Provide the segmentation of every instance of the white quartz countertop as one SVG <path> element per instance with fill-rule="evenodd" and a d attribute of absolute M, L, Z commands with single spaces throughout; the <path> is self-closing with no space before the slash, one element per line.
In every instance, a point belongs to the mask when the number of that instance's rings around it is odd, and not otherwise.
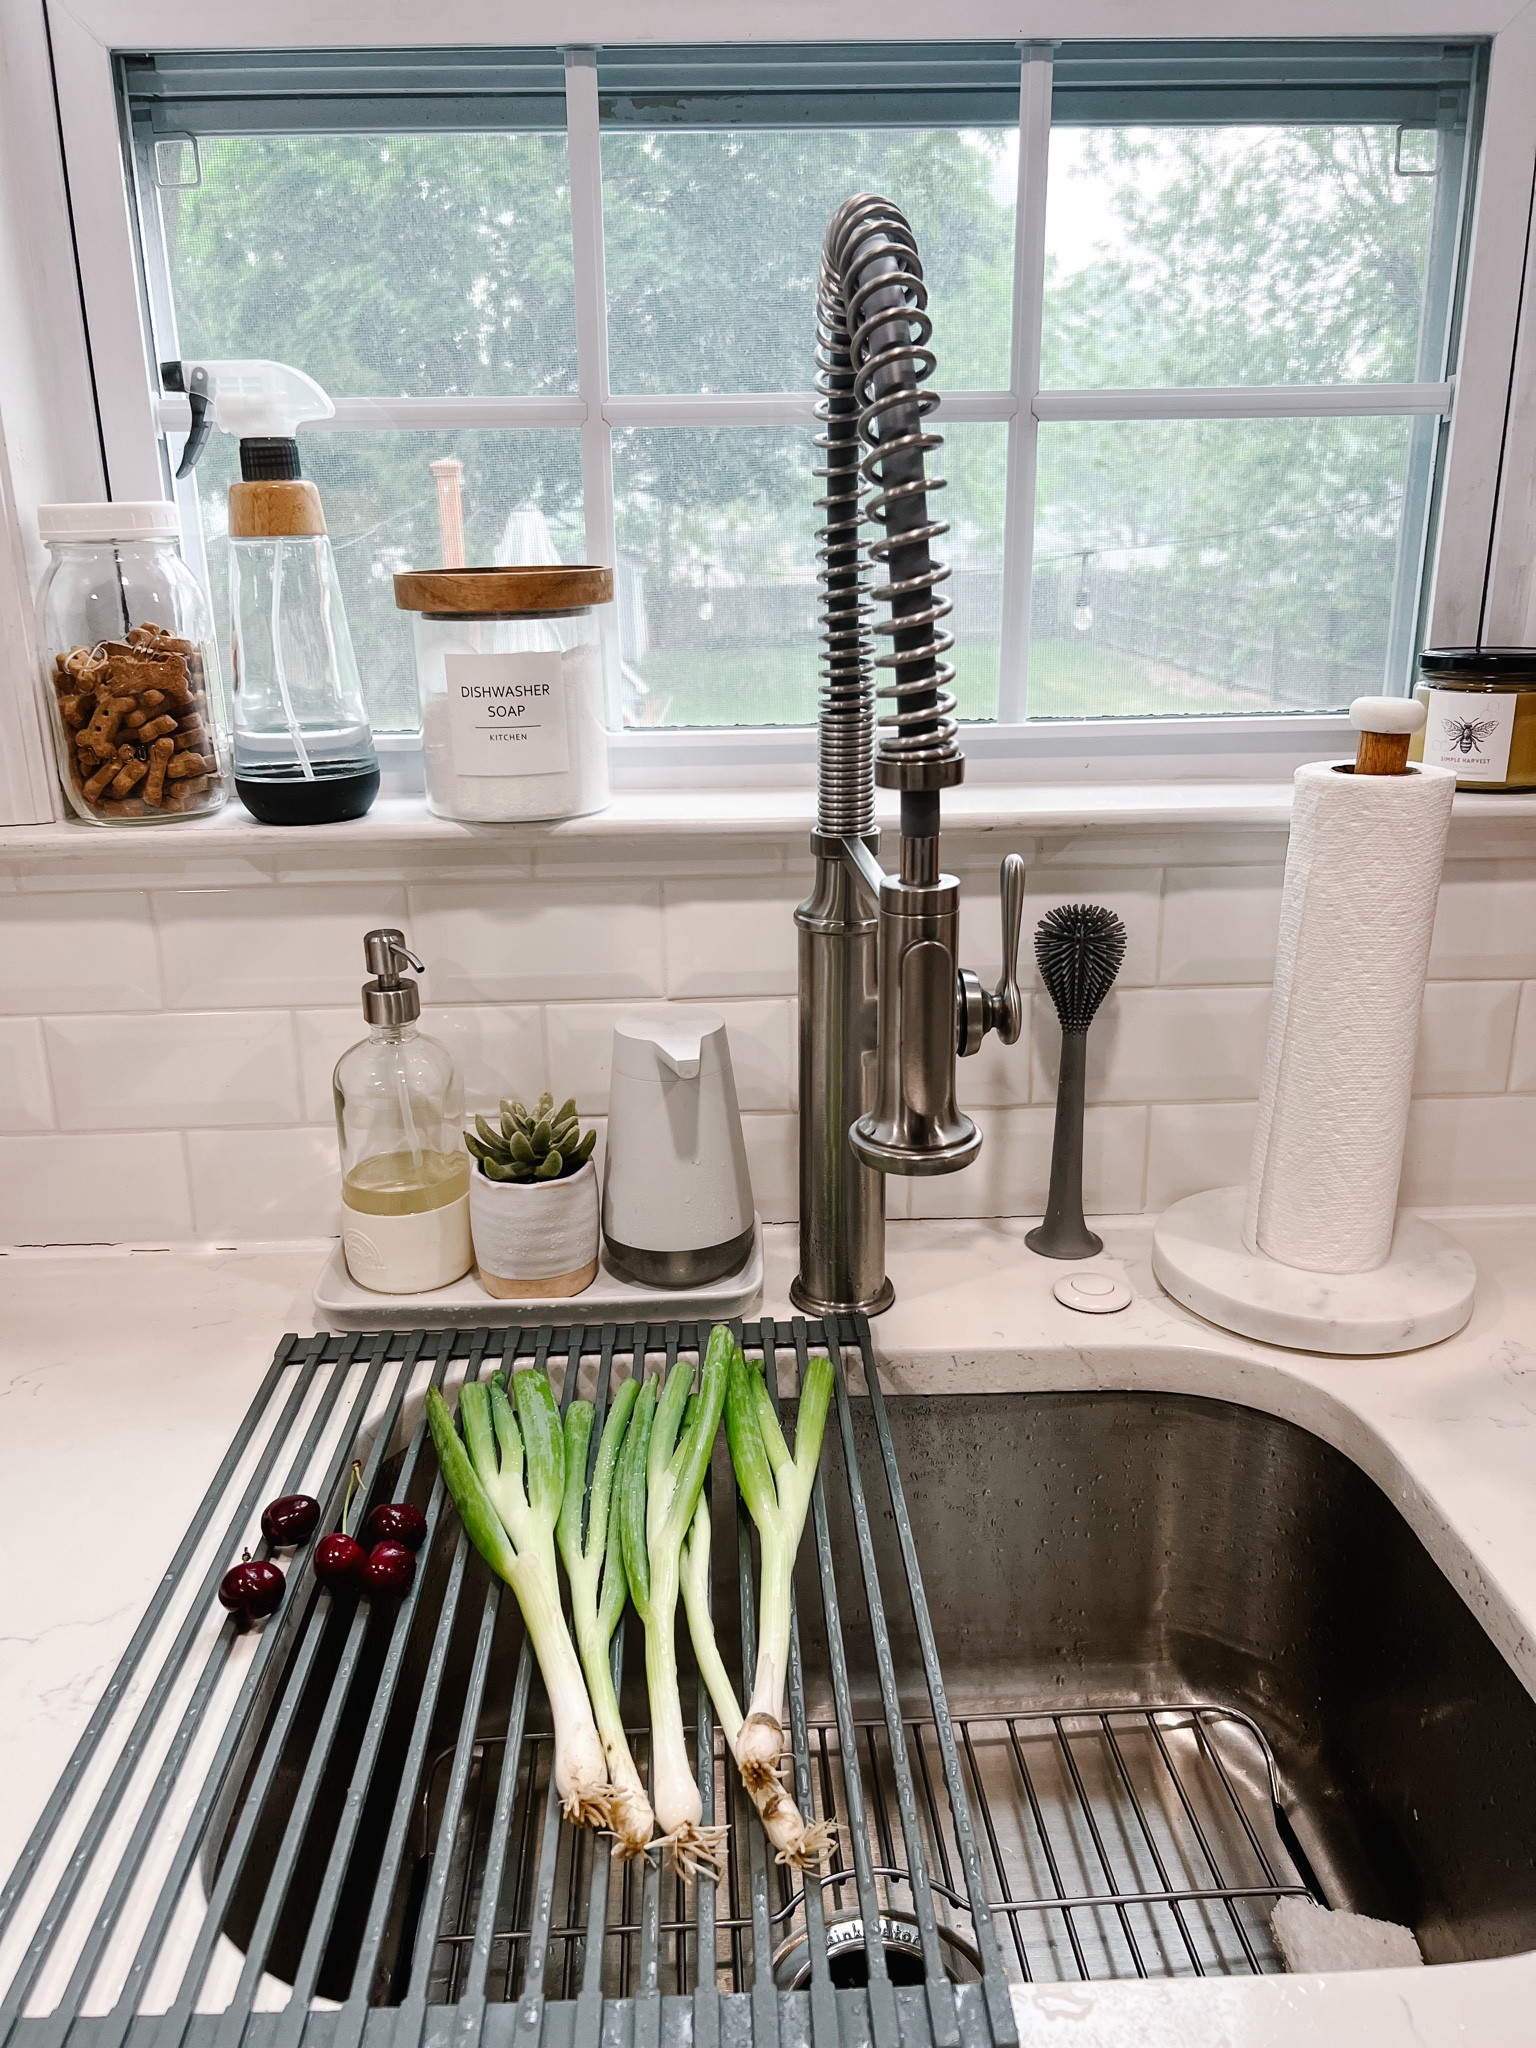
<path fill-rule="evenodd" d="M 328 1245 L 213 1253 L 14 1253 L 0 1257 L 0 1874 L 21 1848 L 284 1332 L 314 1329 L 310 1295 Z M 1093 1319 L 1058 1306 L 1049 1290 L 1062 1269 L 1026 1251 L 1023 1220 L 892 1225 L 888 1252 L 898 1304 L 873 1327 L 889 1388 L 902 1392 L 1108 1387 L 1174 1390 L 1233 1400 L 1283 1416 L 1321 1435 L 1363 1467 L 1390 1494 L 1532 1693 L 1536 1695 L 1536 1214 L 1442 1217 L 1476 1256 L 1480 1279 L 1477 1313 L 1462 1335 L 1418 1354 L 1388 1359 L 1321 1360 L 1249 1343 L 1207 1327 L 1162 1296 L 1149 1274 L 1150 1222 L 1107 1224 L 1104 1262 L 1124 1272 L 1136 1297 L 1123 1314 Z M 1370 2048 L 1527 2048 L 1536 2036 L 1536 1954 L 1498 1961 L 1356 1975 L 1033 1987 L 1015 1994 L 1023 2041 L 1073 2048 Z M 769 1230 L 766 1309 L 787 1316 L 794 1233 Z"/>

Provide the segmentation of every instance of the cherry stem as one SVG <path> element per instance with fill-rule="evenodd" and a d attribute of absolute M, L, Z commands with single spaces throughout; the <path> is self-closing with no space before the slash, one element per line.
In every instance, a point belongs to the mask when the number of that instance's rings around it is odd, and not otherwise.
<path fill-rule="evenodd" d="M 360 1460 L 354 1459 L 343 1505 L 340 1530 L 343 1535 L 349 1534 L 348 1522 L 354 1499 L 362 1480 L 362 1465 Z"/>

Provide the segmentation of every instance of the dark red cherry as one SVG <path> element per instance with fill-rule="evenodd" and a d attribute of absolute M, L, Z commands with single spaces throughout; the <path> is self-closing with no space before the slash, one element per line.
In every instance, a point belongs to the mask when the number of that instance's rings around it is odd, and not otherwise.
<path fill-rule="evenodd" d="M 321 1539 L 314 1552 L 313 1565 L 316 1576 L 330 1588 L 357 1584 L 367 1553 L 354 1538 L 338 1531 Z"/>
<path fill-rule="evenodd" d="M 276 1547 L 290 1547 L 304 1544 L 317 1526 L 321 1512 L 319 1503 L 310 1496 L 298 1494 L 279 1498 L 269 1503 L 261 1514 L 261 1529 L 268 1543 Z"/>
<path fill-rule="evenodd" d="M 218 1600 L 227 1610 L 245 1620 L 254 1620 L 272 1614 L 281 1602 L 285 1582 L 283 1572 L 272 1562 L 265 1560 L 252 1560 L 248 1557 L 225 1573 L 218 1589 Z"/>
<path fill-rule="evenodd" d="M 385 1597 L 399 1597 L 411 1587 L 415 1570 L 415 1556 L 402 1544 L 388 1539 L 375 1544 L 359 1571 L 364 1592 Z"/>
<path fill-rule="evenodd" d="M 375 1506 L 365 1519 L 361 1536 L 368 1545 L 375 1545 L 387 1541 L 397 1543 L 414 1552 L 420 1548 L 427 1534 L 426 1518 L 420 1509 L 404 1501 L 389 1501 Z"/>

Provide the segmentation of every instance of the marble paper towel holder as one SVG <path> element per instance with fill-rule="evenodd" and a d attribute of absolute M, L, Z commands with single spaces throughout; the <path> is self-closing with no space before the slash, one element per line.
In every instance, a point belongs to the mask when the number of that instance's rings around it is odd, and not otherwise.
<path fill-rule="evenodd" d="M 1153 1271 L 1166 1293 L 1203 1318 L 1237 1334 L 1284 1347 L 1329 1355 L 1371 1355 L 1415 1350 L 1457 1333 L 1472 1316 L 1476 1275 L 1472 1257 L 1442 1230 L 1406 1211 L 1399 1211 L 1387 1262 L 1372 1271 L 1350 1274 L 1321 1273 L 1289 1266 L 1247 1248 L 1242 1235 L 1247 1191 L 1242 1185 L 1204 1191 L 1172 1205 L 1158 1218 L 1153 1239 Z"/>
<path fill-rule="evenodd" d="M 1418 1349 L 1453 1335 L 1467 1323 L 1473 1310 L 1476 1273 L 1472 1257 L 1438 1228 L 1399 1209 L 1386 1262 L 1368 1271 L 1338 1274 L 1296 1267 L 1249 1247 L 1245 1235 L 1248 1189 L 1241 1186 L 1209 1190 L 1186 1198 L 1165 1210 L 1154 1228 L 1153 1267 L 1157 1280 L 1175 1300 L 1222 1328 L 1275 1345 L 1331 1355 L 1390 1354 Z M 1358 737 L 1354 773 L 1377 776 L 1405 775 L 1411 734 L 1424 724 L 1424 708 L 1414 700 L 1361 698 L 1350 708 Z"/>

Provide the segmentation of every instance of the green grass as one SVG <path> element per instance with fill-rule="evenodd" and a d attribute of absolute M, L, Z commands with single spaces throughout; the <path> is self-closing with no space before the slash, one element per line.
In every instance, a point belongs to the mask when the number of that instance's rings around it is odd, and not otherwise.
<path fill-rule="evenodd" d="M 660 651 L 649 654 L 638 669 L 651 688 L 650 721 L 670 728 L 809 724 L 815 721 L 818 663 L 815 650 L 774 648 L 752 651 Z M 1028 713 L 1036 718 L 1086 718 L 1213 713 L 1255 709 L 1253 700 L 1198 677 L 1137 658 L 1077 642 L 1046 641 L 1031 647 Z M 998 661 L 995 647 L 961 644 L 952 655 L 961 718 L 990 720 L 996 715 Z"/>

